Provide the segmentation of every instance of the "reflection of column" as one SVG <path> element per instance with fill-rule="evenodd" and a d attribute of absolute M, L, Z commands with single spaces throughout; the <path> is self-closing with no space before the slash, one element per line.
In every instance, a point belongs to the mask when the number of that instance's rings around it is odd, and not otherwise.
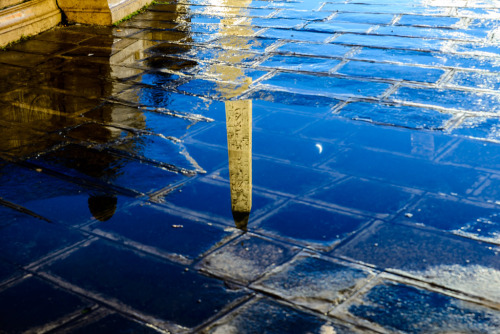
<path fill-rule="evenodd" d="M 237 101 L 225 101 L 226 115 L 226 121 L 228 145 L 229 168 L 231 199 L 231 204 L 233 216 L 236 226 L 241 229 L 246 230 L 252 204 L 252 104 L 252 100 L 241 100 Z"/>

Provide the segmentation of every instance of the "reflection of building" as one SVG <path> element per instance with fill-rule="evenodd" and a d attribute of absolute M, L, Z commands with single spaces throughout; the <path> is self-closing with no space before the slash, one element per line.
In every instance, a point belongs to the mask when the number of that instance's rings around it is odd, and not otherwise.
<path fill-rule="evenodd" d="M 246 230 L 252 204 L 252 100 L 230 100 L 225 102 L 229 165 L 229 169 L 232 213 L 237 228 Z M 254 33 L 250 25 L 251 19 L 241 15 L 241 11 L 245 9 L 251 2 L 251 0 L 223 0 L 220 5 L 225 6 L 227 17 L 221 20 L 220 45 L 223 49 L 217 56 L 217 60 L 226 64 L 215 63 L 209 68 L 208 72 L 220 80 L 217 84 L 219 93 L 226 99 L 234 98 L 246 90 L 251 83 L 251 79 L 246 76 L 241 68 L 233 65 L 238 65 L 248 55 L 237 51 L 249 49 L 249 45 L 241 37 L 250 36 Z M 245 17 L 244 22 L 241 17 Z"/>
<path fill-rule="evenodd" d="M 2 128 L 0 135 L 0 157 L 11 160 L 21 160 L 38 155 L 37 163 L 80 176 L 110 183 L 121 173 L 125 162 L 121 157 L 105 149 L 92 149 L 93 144 L 103 146 L 123 137 L 123 128 L 146 129 L 146 119 L 140 109 L 128 108 L 118 104 L 106 103 L 96 108 L 103 100 L 112 96 L 123 90 L 121 80 L 144 73 L 144 70 L 123 66 L 145 59 L 144 63 L 153 69 L 144 50 L 157 44 L 164 38 L 168 40 L 168 32 L 155 30 L 143 34 L 142 39 L 120 39 L 113 36 L 113 28 L 109 28 L 109 34 L 100 35 L 90 40 L 88 45 L 77 48 L 65 57 L 51 60 L 58 63 L 54 71 L 42 71 L 28 74 L 32 77 L 26 78 L 26 84 L 13 87 L 2 98 L 9 103 L 0 107 L 0 124 Z M 94 191 L 88 200 L 89 210 L 96 219 L 107 220 L 113 215 L 117 205 L 117 196 L 100 191 Z M 123 143 L 127 152 L 136 152 L 139 148 L 138 141 L 131 140 Z M 68 142 L 89 143 L 91 145 L 63 145 Z M 163 48 L 163 54 L 168 54 L 167 50 Z M 61 195 L 54 191 L 53 196 Z"/>

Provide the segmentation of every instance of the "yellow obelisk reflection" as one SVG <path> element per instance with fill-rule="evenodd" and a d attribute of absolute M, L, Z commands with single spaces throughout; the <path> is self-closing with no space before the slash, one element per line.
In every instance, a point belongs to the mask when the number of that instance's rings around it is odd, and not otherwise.
<path fill-rule="evenodd" d="M 229 170 L 232 212 L 236 227 L 245 230 L 247 225 L 252 205 L 252 100 L 240 100 L 236 101 L 225 101 L 229 165 Z"/>
<path fill-rule="evenodd" d="M 210 66 L 207 72 L 220 80 L 217 84 L 217 89 L 220 95 L 228 100 L 225 104 L 228 147 L 229 170 L 232 214 L 237 228 L 246 230 L 252 205 L 252 100 L 229 100 L 238 96 L 247 90 L 252 81 L 238 65 L 247 57 L 248 53 L 240 52 L 251 48 L 244 37 L 253 35 L 253 30 L 251 26 L 251 19 L 245 16 L 243 12 L 252 0 L 222 0 L 220 5 L 224 6 L 226 16 L 221 21 L 219 45 L 222 49 L 217 56 L 217 62 Z"/>

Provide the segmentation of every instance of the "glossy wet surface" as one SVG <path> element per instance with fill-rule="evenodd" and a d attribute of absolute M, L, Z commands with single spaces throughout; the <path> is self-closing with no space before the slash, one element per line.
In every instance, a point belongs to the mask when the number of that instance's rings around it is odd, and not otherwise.
<path fill-rule="evenodd" d="M 161 332 L 245 333 L 456 332 L 500 333 L 500 132 L 499 127 L 500 9 L 494 1 L 372 1 L 361 2 L 283 1 L 192 1 L 156 5 L 117 27 L 70 26 L 54 29 L 0 53 L 0 332 L 148 333 Z"/>

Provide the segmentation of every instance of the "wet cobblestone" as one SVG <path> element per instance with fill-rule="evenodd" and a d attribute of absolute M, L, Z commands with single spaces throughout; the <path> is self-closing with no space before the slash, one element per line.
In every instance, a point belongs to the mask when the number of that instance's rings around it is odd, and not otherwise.
<path fill-rule="evenodd" d="M 364 1 L 181 0 L 154 4 L 144 12 L 114 28 L 76 25 L 55 28 L 0 52 L 0 332 L 75 333 L 425 333 L 450 332 L 500 333 L 500 127 L 499 123 L 500 9 L 495 1 L 374 0 Z"/>

